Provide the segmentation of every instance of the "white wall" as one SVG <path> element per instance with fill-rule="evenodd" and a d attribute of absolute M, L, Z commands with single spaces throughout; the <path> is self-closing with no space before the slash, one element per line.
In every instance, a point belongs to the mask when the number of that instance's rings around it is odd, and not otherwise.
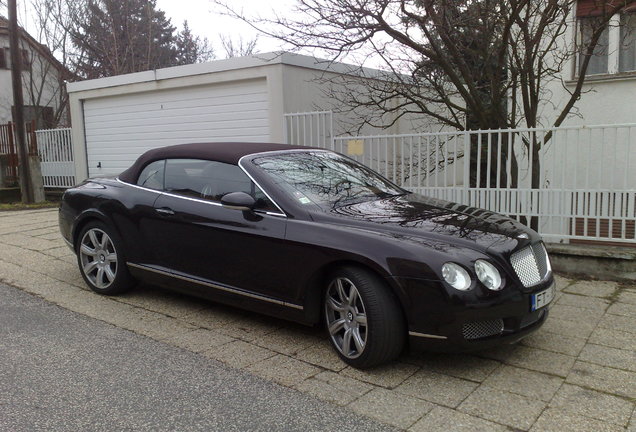
<path fill-rule="evenodd" d="M 429 119 L 413 116 L 405 116 L 395 122 L 396 114 L 384 114 L 381 124 L 392 125 L 385 128 L 365 126 L 358 132 L 355 128 L 361 123 L 361 117 L 372 115 L 377 118 L 379 111 L 368 108 L 358 109 L 358 116 L 350 113 L 338 113 L 344 111 L 341 101 L 333 97 L 334 93 L 344 95 L 347 91 L 362 92 L 368 91 L 364 84 L 366 80 L 353 75 L 348 75 L 344 79 L 342 74 L 324 71 L 293 65 L 286 65 L 282 72 L 283 85 L 283 97 L 285 112 L 290 113 L 312 111 L 334 111 L 334 132 L 336 136 L 344 134 L 359 134 L 366 135 L 395 134 L 421 132 L 429 132 L 432 123 Z M 352 73 L 356 70 L 351 67 Z"/>
<path fill-rule="evenodd" d="M 588 75 L 582 89 L 582 94 L 563 125 L 568 126 L 583 126 L 636 123 L 636 72 L 617 73 L 619 64 L 610 62 L 608 66 L 611 73 L 603 75 Z M 545 84 L 546 102 L 539 112 L 542 122 L 542 126 L 551 127 L 570 97 L 570 93 L 575 90 L 575 72 L 576 56 L 572 56 L 555 78 Z M 567 29 L 559 40 L 554 52 L 566 50 L 573 53 L 576 48 L 576 19 L 573 12 L 569 18 Z M 617 61 L 619 39 L 610 35 L 610 59 Z M 615 37 L 619 34 L 618 22 L 614 22 L 612 30 Z"/>

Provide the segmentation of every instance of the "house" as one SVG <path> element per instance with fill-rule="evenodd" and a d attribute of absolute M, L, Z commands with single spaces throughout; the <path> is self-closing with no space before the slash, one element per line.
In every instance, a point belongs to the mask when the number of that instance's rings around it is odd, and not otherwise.
<path fill-rule="evenodd" d="M 52 55 L 48 48 L 38 42 L 24 30 L 19 28 L 20 41 L 24 106 L 25 122 L 35 121 L 38 129 L 52 128 L 67 122 L 66 103 L 66 95 L 63 81 L 68 75 L 66 68 Z M 0 15 L 0 124 L 5 124 L 13 120 L 12 114 L 13 104 L 9 34 L 9 21 Z"/>
<path fill-rule="evenodd" d="M 636 5 L 632 5 L 611 17 L 610 25 L 602 34 L 588 67 L 586 79 L 582 89 L 582 96 L 575 106 L 574 115 L 570 116 L 564 124 L 569 126 L 610 125 L 636 123 Z M 603 13 L 603 7 L 611 3 L 595 0 L 579 0 L 570 18 L 570 23 L 563 35 L 565 49 L 574 50 L 589 38 L 592 20 Z M 555 119 L 554 109 L 563 106 L 575 87 L 581 54 L 579 53 L 563 65 L 559 79 L 550 83 L 547 89 L 553 96 L 543 109 L 542 116 L 547 119 Z"/>
<path fill-rule="evenodd" d="M 77 180 L 94 176 L 115 175 L 123 171 L 143 152 L 156 147 L 182 143 L 219 141 L 286 142 L 290 135 L 284 124 L 284 114 L 330 109 L 339 102 L 330 95 L 329 87 L 336 84 L 328 78 L 347 75 L 357 77 L 361 83 L 366 79 L 380 79 L 384 72 L 288 53 L 270 53 L 167 68 L 71 83 L 67 86 L 73 129 L 73 138 Z M 296 126 L 293 142 L 297 144 L 316 145 L 317 128 L 332 127 L 328 120 L 319 120 L 309 124 L 303 118 Z M 390 128 L 377 133 L 404 133 L 412 131 L 413 119 L 400 119 Z M 341 118 L 334 124 L 333 133 L 340 134 L 347 119 Z"/>

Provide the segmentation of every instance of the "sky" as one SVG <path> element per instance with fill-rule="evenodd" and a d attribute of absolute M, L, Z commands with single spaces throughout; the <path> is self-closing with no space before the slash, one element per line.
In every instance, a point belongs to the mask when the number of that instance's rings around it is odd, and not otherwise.
<path fill-rule="evenodd" d="M 220 35 L 228 36 L 237 42 L 240 36 L 246 42 L 258 36 L 257 52 L 269 52 L 279 50 L 283 48 L 281 41 L 264 36 L 247 24 L 241 21 L 222 14 L 222 8 L 209 0 L 157 0 L 157 7 L 165 12 L 175 26 L 181 29 L 183 21 L 187 20 L 190 27 L 195 35 L 207 37 L 214 47 L 218 57 L 224 57 L 220 42 Z M 280 13 L 291 10 L 293 2 L 289 0 L 232 0 L 228 2 L 238 10 L 242 9 L 252 14 L 264 16 L 271 16 L 272 12 Z"/>
<path fill-rule="evenodd" d="M 262 53 L 284 50 L 291 51 L 290 46 L 279 40 L 265 35 L 241 20 L 224 14 L 223 7 L 218 5 L 212 0 L 156 0 L 158 9 L 163 10 L 174 26 L 181 30 L 185 19 L 194 35 L 207 38 L 212 46 L 217 59 L 225 58 L 226 54 L 221 43 L 221 35 L 232 40 L 236 46 L 241 37 L 245 43 L 258 37 L 255 52 Z M 236 11 L 242 11 L 248 16 L 272 17 L 275 15 L 288 17 L 293 16 L 296 0 L 220 0 L 227 2 Z M 30 7 L 31 0 L 17 0 L 19 23 L 33 35 L 37 35 L 37 29 L 33 28 L 33 20 L 29 19 L 28 15 L 32 14 Z M 360 64 L 369 67 L 382 67 L 382 62 L 363 56 L 359 58 L 350 55 L 339 60 L 349 63 Z M 328 54 L 306 50 L 302 50 L 298 53 L 309 55 L 315 54 L 319 57 L 326 58 Z M 6 8 L 1 5 L 5 0 L 0 0 L 0 14 L 6 15 Z"/>
<path fill-rule="evenodd" d="M 209 0 L 157 0 L 157 7 L 165 12 L 175 26 L 180 30 L 184 20 L 187 20 L 192 31 L 195 35 L 208 38 L 217 53 L 217 57 L 221 58 L 225 57 L 220 40 L 220 34 L 238 42 L 240 36 L 245 41 L 251 40 L 258 36 L 256 51 L 264 53 L 279 50 L 283 48 L 282 42 L 263 35 L 244 22 L 222 14 L 222 8 Z M 245 10 L 251 15 L 269 16 L 273 13 L 290 13 L 294 0 L 227 0 L 237 10 Z M 28 17 L 30 0 L 17 0 L 19 21 L 28 31 L 32 31 Z M 0 14 L 7 16 L 6 9 L 3 5 L 4 1 L 0 0 Z"/>

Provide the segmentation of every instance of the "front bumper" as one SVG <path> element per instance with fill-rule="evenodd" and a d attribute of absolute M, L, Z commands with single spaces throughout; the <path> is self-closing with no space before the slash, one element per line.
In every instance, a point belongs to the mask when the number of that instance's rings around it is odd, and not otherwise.
<path fill-rule="evenodd" d="M 527 292 L 511 287 L 499 293 L 492 293 L 479 299 L 476 295 L 464 295 L 452 292 L 450 296 L 442 283 L 409 279 L 399 280 L 403 292 L 409 300 L 405 308 L 409 330 L 409 340 L 411 349 L 442 352 L 463 352 L 476 351 L 504 344 L 514 343 L 540 328 L 548 317 L 550 304 L 535 311 L 531 311 L 531 301 L 532 295 L 554 286 L 554 279 L 550 278 Z"/>

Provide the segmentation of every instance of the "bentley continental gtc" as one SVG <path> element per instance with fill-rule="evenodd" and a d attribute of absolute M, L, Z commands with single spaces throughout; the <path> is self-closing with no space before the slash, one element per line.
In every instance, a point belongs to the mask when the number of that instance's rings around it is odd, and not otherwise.
<path fill-rule="evenodd" d="M 322 149 L 266 143 L 209 143 L 169 146 L 148 151 L 116 178 L 94 178 L 64 192 L 59 214 L 61 233 L 76 254 L 79 269 L 90 289 L 105 296 L 122 293 L 141 281 L 258 312 L 312 325 L 323 324 L 331 344 L 343 361 L 355 367 L 366 368 L 392 361 L 407 347 L 438 351 L 469 351 L 517 341 L 544 324 L 555 290 L 549 257 L 538 233 L 503 215 L 411 193 L 344 155 Z"/>

